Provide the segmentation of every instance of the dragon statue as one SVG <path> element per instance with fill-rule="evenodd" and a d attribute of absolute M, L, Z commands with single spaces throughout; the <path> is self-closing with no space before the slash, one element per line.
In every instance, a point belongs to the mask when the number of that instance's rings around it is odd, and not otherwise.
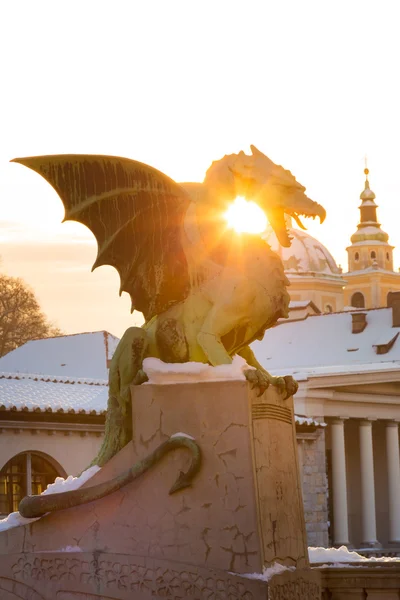
<path fill-rule="evenodd" d="M 231 363 L 234 354 L 242 356 L 250 367 L 244 375 L 261 393 L 270 385 L 278 386 L 286 397 L 296 392 L 297 384 L 291 377 L 277 378 L 270 375 L 257 361 L 249 346 L 280 318 L 288 316 L 288 283 L 280 258 L 259 235 L 239 234 L 228 228 L 224 215 L 230 203 L 238 196 L 253 200 L 263 209 L 282 246 L 291 246 L 284 214 L 290 215 L 301 226 L 300 216 L 325 218 L 325 209 L 305 195 L 305 189 L 290 172 L 275 164 L 252 145 L 251 152 L 228 155 L 211 165 L 202 184 L 178 184 L 152 167 L 126 158 L 90 155 L 59 155 L 14 159 L 40 174 L 54 187 L 65 207 L 65 220 L 74 220 L 86 225 L 94 234 L 98 243 L 98 253 L 93 269 L 102 265 L 111 265 L 117 269 L 121 280 L 120 290 L 130 294 L 133 309 L 141 311 L 145 319 L 144 326 L 129 328 L 122 338 L 111 362 L 109 378 L 109 396 L 104 443 L 93 464 L 103 465 L 132 439 L 130 388 L 147 380 L 142 361 L 147 357 L 156 357 L 167 363 L 194 361 L 218 365 Z"/>

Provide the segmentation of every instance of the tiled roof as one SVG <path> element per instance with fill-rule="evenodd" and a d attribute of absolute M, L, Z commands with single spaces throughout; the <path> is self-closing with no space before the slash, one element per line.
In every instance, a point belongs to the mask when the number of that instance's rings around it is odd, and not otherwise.
<path fill-rule="evenodd" d="M 0 373 L 0 410 L 8 410 L 44 412 L 54 412 L 100 414 L 106 411 L 108 395 L 108 386 L 106 382 L 84 383 L 78 381 L 63 382 L 55 380 L 48 381 L 30 376 L 21 377 L 10 374 Z"/>

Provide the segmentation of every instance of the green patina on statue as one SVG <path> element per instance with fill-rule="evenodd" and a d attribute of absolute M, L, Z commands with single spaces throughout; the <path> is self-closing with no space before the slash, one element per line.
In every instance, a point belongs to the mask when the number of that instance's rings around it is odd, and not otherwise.
<path fill-rule="evenodd" d="M 246 370 L 246 377 L 261 393 L 270 385 L 279 386 L 286 397 L 296 392 L 297 384 L 291 377 L 277 378 L 270 375 L 257 361 L 249 346 L 252 341 L 262 338 L 266 329 L 288 314 L 287 279 L 280 259 L 259 235 L 239 234 L 228 228 L 224 216 L 229 205 L 238 195 L 253 200 L 263 209 L 281 244 L 290 246 L 284 213 L 293 217 L 302 226 L 298 215 L 325 218 L 325 210 L 306 196 L 304 187 L 299 184 L 290 172 L 275 164 L 252 145 L 250 156 L 243 153 L 228 155 L 211 165 L 202 184 L 178 184 L 150 166 L 124 158 L 89 155 L 61 155 L 14 159 L 41 174 L 55 189 L 65 205 L 65 220 L 75 220 L 87 226 L 94 234 L 98 243 L 98 254 L 94 267 L 110 265 L 116 268 L 121 278 L 121 289 L 131 295 L 132 308 L 142 312 L 146 321 L 142 328 L 129 328 L 122 338 L 111 362 L 109 396 L 104 443 L 93 464 L 103 465 L 132 439 L 131 420 L 130 386 L 147 380 L 142 361 L 150 356 L 168 363 L 194 361 L 218 365 L 230 363 L 235 354 L 242 356 L 253 369 Z"/>

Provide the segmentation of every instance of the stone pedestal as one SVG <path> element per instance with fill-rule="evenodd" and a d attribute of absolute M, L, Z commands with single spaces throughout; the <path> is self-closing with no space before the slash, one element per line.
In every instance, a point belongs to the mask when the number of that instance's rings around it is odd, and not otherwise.
<path fill-rule="evenodd" d="M 168 491 L 181 470 L 185 470 L 190 459 L 186 449 L 175 450 L 139 479 L 107 497 L 85 505 L 46 516 L 28 525 L 0 533 L 0 589 L 7 599 L 64 600 L 146 600 L 152 597 L 262 600 L 268 598 L 316 600 L 320 597 L 319 574 L 309 568 L 298 468 L 292 400 L 283 401 L 277 390 L 271 388 L 259 399 L 242 380 L 188 384 L 162 385 L 147 384 L 132 389 L 134 443 L 129 444 L 87 483 L 86 487 L 111 479 L 151 452 L 171 435 L 182 432 L 195 438 L 203 453 L 202 466 L 191 487 L 169 496 Z M 260 573 L 275 561 L 292 568 L 268 582 L 246 578 L 245 574 Z"/>
<path fill-rule="evenodd" d="M 187 559 L 196 564 L 207 565 L 239 573 L 258 572 L 276 561 L 303 569 L 309 565 L 298 467 L 292 399 L 284 401 L 276 389 L 272 388 L 259 399 L 244 381 L 226 381 L 193 384 L 165 385 L 146 385 L 132 389 L 133 410 L 134 452 L 136 456 L 143 456 L 171 435 L 180 431 L 193 436 L 203 451 L 203 466 L 191 489 L 185 490 L 175 497 L 164 497 L 178 471 L 186 465 L 184 452 L 177 452 L 149 475 L 153 492 L 150 498 L 145 485 L 140 486 L 136 495 L 137 506 L 148 509 L 157 524 L 156 529 L 144 528 L 139 535 L 142 540 L 153 540 L 164 547 L 164 555 L 173 560 Z"/>

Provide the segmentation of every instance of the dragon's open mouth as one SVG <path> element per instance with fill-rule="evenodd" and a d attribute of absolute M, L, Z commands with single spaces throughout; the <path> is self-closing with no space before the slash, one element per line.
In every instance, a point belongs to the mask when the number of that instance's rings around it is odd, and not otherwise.
<path fill-rule="evenodd" d="M 302 222 L 299 215 L 296 211 L 288 211 L 288 213 L 296 222 L 299 227 L 304 230 L 308 230 L 307 229 Z M 313 220 L 318 216 L 320 220 L 321 225 L 322 224 L 325 218 L 325 214 L 307 214 L 301 213 L 301 217 L 302 216 L 306 218 L 312 218 Z"/>
<path fill-rule="evenodd" d="M 292 239 L 289 232 L 285 218 L 285 214 L 293 218 L 297 224 L 301 229 L 306 230 L 305 226 L 301 221 L 300 216 L 302 217 L 316 219 L 314 218 L 319 217 L 321 225 L 325 219 L 326 213 L 324 208 L 317 203 L 313 203 L 313 207 L 308 210 L 300 211 L 287 209 L 283 210 L 282 208 L 268 211 L 268 219 L 277 236 L 279 243 L 285 247 L 290 247 Z"/>

